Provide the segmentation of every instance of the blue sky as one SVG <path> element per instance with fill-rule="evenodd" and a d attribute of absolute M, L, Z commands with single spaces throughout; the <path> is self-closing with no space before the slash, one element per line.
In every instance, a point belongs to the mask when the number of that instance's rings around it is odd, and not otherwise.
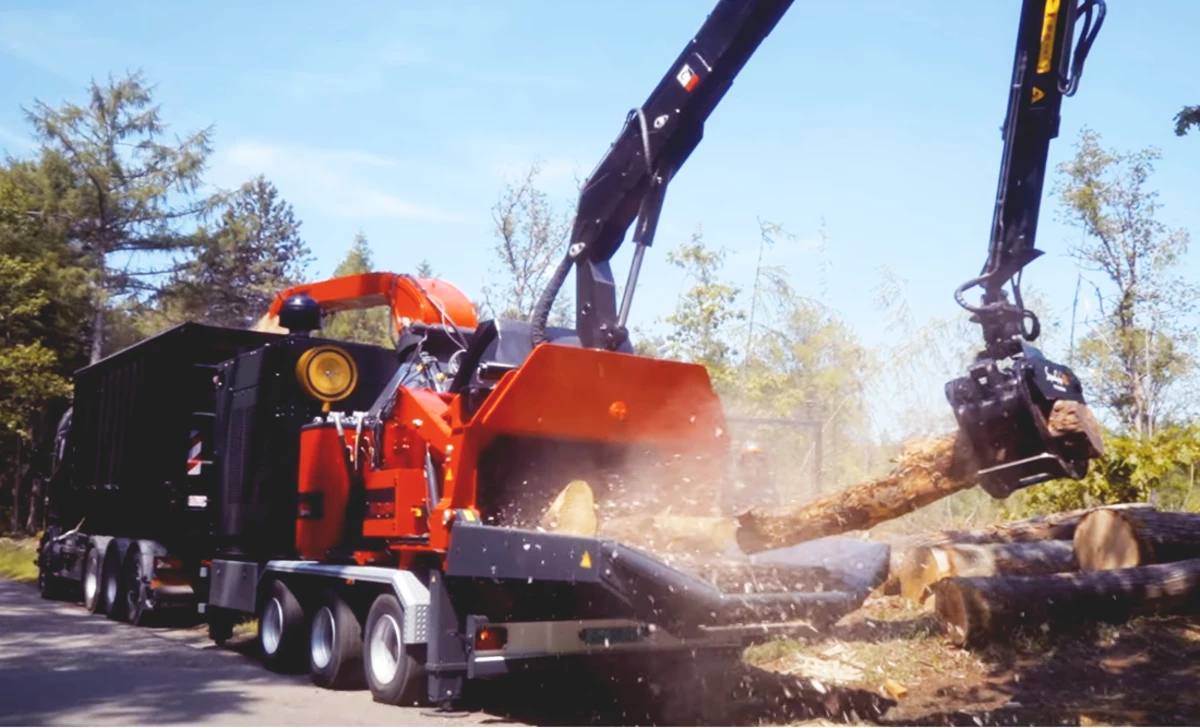
<path fill-rule="evenodd" d="M 328 274 L 360 228 L 372 242 L 379 267 L 403 272 L 427 257 L 439 273 L 475 296 L 492 262 L 491 208 L 504 182 L 536 158 L 543 162 L 547 187 L 569 206 L 575 176 L 586 177 L 618 132 L 627 111 L 642 101 L 710 10 L 713 0 L 573 2 L 415 2 L 97 3 L 6 0 L 0 16 L 0 147 L 20 155 L 29 145 L 20 107 L 34 100 L 80 100 L 88 78 L 141 67 L 155 84 L 167 121 L 180 133 L 215 123 L 215 147 L 209 178 L 227 187 L 264 172 L 295 207 L 317 261 L 314 273 Z M 709 242 L 730 249 L 728 274 L 748 286 L 757 252 L 757 216 L 781 223 L 799 238 L 768 251 L 767 262 L 788 265 L 797 288 L 834 306 L 872 344 L 894 339 L 870 304 L 879 266 L 889 266 L 907 282 L 914 313 L 921 317 L 954 314 L 953 287 L 978 272 L 987 243 L 1019 5 L 1016 0 L 811 2 L 797 0 L 710 119 L 704 140 L 675 180 L 635 304 L 634 322 L 646 325 L 670 310 L 683 282 L 664 257 L 700 223 Z M 1155 178 L 1167 223 L 1200 231 L 1200 135 L 1174 137 L 1171 118 L 1184 103 L 1200 103 L 1194 44 L 1200 4 L 1189 0 L 1113 1 L 1077 96 L 1064 102 L 1063 134 L 1052 147 L 1052 165 L 1069 154 L 1078 129 L 1087 123 L 1118 148 L 1160 147 L 1164 153 Z M 1056 207 L 1044 207 L 1038 243 L 1049 254 L 1026 271 L 1028 284 L 1047 292 L 1057 315 L 1068 316 L 1076 276 L 1065 247 L 1079 236 L 1055 221 Z M 822 218 L 829 241 L 823 254 L 814 245 Z M 623 278 L 625 253 L 616 259 Z"/>

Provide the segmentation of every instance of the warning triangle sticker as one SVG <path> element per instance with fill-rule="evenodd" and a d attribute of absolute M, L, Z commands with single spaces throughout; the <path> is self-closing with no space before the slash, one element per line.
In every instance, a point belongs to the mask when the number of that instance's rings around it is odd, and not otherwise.
<path fill-rule="evenodd" d="M 592 568 L 592 560 L 588 551 L 585 551 L 581 559 L 580 564 L 581 568 Z"/>
<path fill-rule="evenodd" d="M 1035 86 L 1032 90 L 1032 103 L 1036 103 L 1045 97 L 1045 93 L 1039 88 Z"/>

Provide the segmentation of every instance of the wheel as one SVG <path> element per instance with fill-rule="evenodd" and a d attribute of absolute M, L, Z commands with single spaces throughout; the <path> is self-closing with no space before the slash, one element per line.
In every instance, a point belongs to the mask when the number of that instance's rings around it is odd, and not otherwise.
<path fill-rule="evenodd" d="M 38 573 L 38 587 L 41 598 L 48 600 L 56 600 L 62 598 L 63 592 L 63 580 L 51 574 L 50 558 L 48 552 L 49 542 L 60 534 L 61 530 L 56 526 L 50 526 L 46 530 L 39 544 L 37 561 Z"/>
<path fill-rule="evenodd" d="M 265 666 L 272 671 L 284 673 L 299 672 L 304 665 L 304 654 L 308 633 L 308 626 L 305 613 L 292 591 L 281 581 L 273 580 L 263 599 L 259 612 L 259 644 Z"/>
<path fill-rule="evenodd" d="M 69 582 L 51 574 L 47 570 L 43 564 L 39 569 L 38 574 L 38 585 L 41 598 L 47 600 L 60 601 L 66 599 L 69 594 Z"/>
<path fill-rule="evenodd" d="M 233 635 L 235 619 L 233 613 L 210 605 L 206 611 L 206 617 L 208 636 L 217 646 L 223 646 Z"/>
<path fill-rule="evenodd" d="M 426 686 L 423 663 L 415 646 L 406 645 L 403 639 L 403 609 L 398 599 L 392 594 L 385 593 L 376 598 L 369 612 L 366 624 L 364 644 L 364 664 L 367 682 L 375 702 L 391 705 L 412 705 L 420 703 L 425 698 Z"/>
<path fill-rule="evenodd" d="M 146 585 L 144 560 L 137 546 L 133 546 L 127 554 L 122 575 L 122 580 L 125 605 L 124 612 L 125 619 L 130 623 L 136 626 L 143 626 L 152 612 L 145 589 Z"/>
<path fill-rule="evenodd" d="M 68 597 L 70 582 L 53 574 L 50 556 L 47 552 L 51 540 L 55 538 L 62 532 L 58 526 L 51 526 L 46 530 L 39 548 L 39 553 L 37 561 L 38 571 L 38 584 L 40 596 L 46 600 L 61 600 Z"/>
<path fill-rule="evenodd" d="M 128 605 L 123 582 L 121 564 L 117 555 L 118 551 L 114 548 L 108 551 L 104 560 L 103 575 L 104 599 L 104 607 L 106 616 L 113 621 L 125 621 Z"/>
<path fill-rule="evenodd" d="M 351 608 L 334 590 L 327 590 L 322 601 L 313 616 L 310 634 L 310 672 L 314 683 L 325 688 L 338 690 L 361 688 L 363 684 L 363 651 L 362 626 Z"/>
<path fill-rule="evenodd" d="M 102 574 L 103 555 L 97 548 L 91 548 L 88 553 L 85 564 L 83 587 L 84 605 L 88 612 L 95 614 L 105 611 L 104 594 Z"/>

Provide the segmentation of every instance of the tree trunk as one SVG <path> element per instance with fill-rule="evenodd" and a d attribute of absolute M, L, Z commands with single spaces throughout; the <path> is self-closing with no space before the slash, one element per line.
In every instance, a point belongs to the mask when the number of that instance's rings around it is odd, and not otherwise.
<path fill-rule="evenodd" d="M 97 301 L 93 322 L 92 337 L 90 357 L 90 363 L 94 364 L 102 359 L 105 330 L 105 309 L 102 301 Z"/>
<path fill-rule="evenodd" d="M 738 544 L 747 554 L 782 547 L 827 536 L 868 529 L 882 522 L 896 518 L 975 484 L 974 469 L 958 458 L 963 452 L 956 447 L 957 437 L 952 434 L 913 443 L 903 451 L 895 468 L 886 476 L 825 496 L 807 504 L 785 508 L 754 508 L 738 517 Z"/>
<path fill-rule="evenodd" d="M 920 604 L 928 597 L 932 586 L 943 579 L 954 576 L 979 577 L 1052 574 L 1077 570 L 1072 542 L 1068 540 L 1051 540 L 1014 543 L 977 544 L 949 544 L 916 548 L 907 552 L 897 573 L 901 594 L 912 603 Z"/>
<path fill-rule="evenodd" d="M 1080 523 L 1073 537 L 1075 553 L 1081 568 L 1086 571 L 1116 569 L 1200 558 L 1200 513 L 1164 512 L 1151 509 L 1116 509 L 1102 508 L 1088 514 Z"/>
<path fill-rule="evenodd" d="M 22 457 L 24 450 L 24 443 L 18 438 L 16 442 L 15 453 L 15 463 L 12 475 L 12 508 L 10 530 L 14 535 L 21 531 L 21 521 L 20 516 L 21 512 L 23 469 Z"/>
<path fill-rule="evenodd" d="M 1151 614 L 1200 614 L 1200 558 L 1172 563 L 1106 571 L 1063 574 L 982 578 L 952 577 L 937 583 L 933 588 L 938 618 L 949 637 L 959 644 L 980 645 L 994 638 L 1009 639 L 1014 630 L 1026 628 L 1045 629 L 1068 628 L 1086 622 L 1121 623 L 1135 616 Z"/>
<path fill-rule="evenodd" d="M 28 517 L 26 521 L 26 533 L 35 534 L 41 529 L 42 521 L 42 512 L 44 485 L 44 480 L 40 477 L 33 477 L 31 485 L 30 492 Z"/>

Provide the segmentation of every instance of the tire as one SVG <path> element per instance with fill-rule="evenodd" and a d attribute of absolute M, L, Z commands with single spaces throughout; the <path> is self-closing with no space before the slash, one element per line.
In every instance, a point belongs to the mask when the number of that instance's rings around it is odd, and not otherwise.
<path fill-rule="evenodd" d="M 403 640 L 404 613 L 400 602 L 393 594 L 385 593 L 376 598 L 370 609 L 366 623 L 363 660 L 365 676 L 374 701 L 389 705 L 410 705 L 421 704 L 426 696 L 426 686 L 424 664 L 416 646 L 406 645 Z"/>
<path fill-rule="evenodd" d="M 133 545 L 127 554 L 122 574 L 123 593 L 125 604 L 123 612 L 126 621 L 136 626 L 144 626 L 152 613 L 152 607 L 148 604 L 144 589 L 143 578 L 145 574 L 144 560 L 138 547 Z"/>
<path fill-rule="evenodd" d="M 67 597 L 69 590 L 69 582 L 51 573 L 49 557 L 46 553 L 50 540 L 58 536 L 62 530 L 55 526 L 51 526 L 46 530 L 39 548 L 39 555 L 37 560 L 38 570 L 38 585 L 41 598 L 47 600 L 62 600 Z"/>
<path fill-rule="evenodd" d="M 273 580 L 263 597 L 258 616 L 258 642 L 264 665 L 270 670 L 280 673 L 299 673 L 306 665 L 304 658 L 308 639 L 308 622 L 303 609 L 292 591 L 281 581 Z"/>
<path fill-rule="evenodd" d="M 38 573 L 38 585 L 41 598 L 45 600 L 60 601 L 67 599 L 69 595 L 69 583 L 59 577 L 49 574 L 43 566 Z"/>
<path fill-rule="evenodd" d="M 224 646 L 233 634 L 235 619 L 233 613 L 221 608 L 217 608 L 210 605 L 207 609 L 206 618 L 208 637 L 218 646 Z"/>
<path fill-rule="evenodd" d="M 103 554 L 97 548 L 91 548 L 88 552 L 85 563 L 84 577 L 82 582 L 83 598 L 85 609 L 92 614 L 98 614 L 105 611 L 103 581 Z"/>
<path fill-rule="evenodd" d="M 109 548 L 104 560 L 103 575 L 104 596 L 103 597 L 105 614 L 111 621 L 125 621 L 128 607 L 125 591 L 126 591 L 118 551 L 114 548 Z"/>
<path fill-rule="evenodd" d="M 321 687 L 334 690 L 360 689 L 364 686 L 362 625 L 348 604 L 334 590 L 327 590 L 313 615 L 310 631 L 309 650 L 310 673 L 313 683 Z"/>

